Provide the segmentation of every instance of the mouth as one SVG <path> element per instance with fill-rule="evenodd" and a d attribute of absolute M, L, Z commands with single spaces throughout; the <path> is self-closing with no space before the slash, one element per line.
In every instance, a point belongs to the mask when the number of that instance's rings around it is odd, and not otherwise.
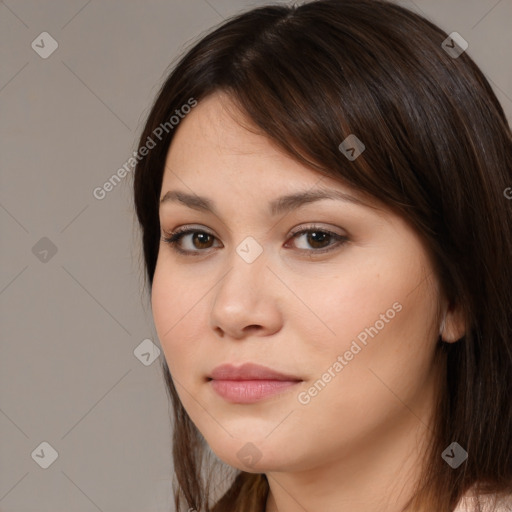
<path fill-rule="evenodd" d="M 253 403 L 283 392 L 291 387 L 296 385 L 301 381 L 293 381 L 247 380 L 242 381 L 226 380 L 215 380 L 211 379 L 210 384 L 215 392 L 227 401 L 233 403 L 244 404 Z"/>
<path fill-rule="evenodd" d="M 241 366 L 237 367 L 231 364 L 227 364 L 216 367 L 207 378 L 207 382 L 217 394 L 230 403 L 246 404 L 253 403 L 283 392 L 299 384 L 303 380 L 296 376 L 279 372 L 270 368 L 252 363 L 246 363 Z"/>
<path fill-rule="evenodd" d="M 240 381 L 247 380 L 298 381 L 303 381 L 300 377 L 294 375 L 278 372 L 278 371 L 265 366 L 248 362 L 250 363 L 245 363 L 240 366 L 236 366 L 232 364 L 223 364 L 214 368 L 208 378 L 215 380 L 236 380 Z"/>

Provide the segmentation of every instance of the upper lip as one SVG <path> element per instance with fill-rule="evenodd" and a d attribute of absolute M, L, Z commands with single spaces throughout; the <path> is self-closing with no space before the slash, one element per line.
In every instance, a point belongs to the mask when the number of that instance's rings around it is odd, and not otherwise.
<path fill-rule="evenodd" d="M 295 376 L 282 373 L 265 366 L 260 365 L 248 362 L 250 363 L 245 363 L 240 366 L 235 366 L 231 364 L 223 364 L 214 368 L 208 377 L 215 380 L 269 380 L 292 381 L 298 381 L 303 380 Z"/>

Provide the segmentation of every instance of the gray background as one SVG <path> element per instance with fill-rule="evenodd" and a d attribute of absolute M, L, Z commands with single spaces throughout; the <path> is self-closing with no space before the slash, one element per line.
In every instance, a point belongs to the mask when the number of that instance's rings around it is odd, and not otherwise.
<path fill-rule="evenodd" d="M 147 339 L 159 346 L 152 322 L 149 299 L 142 293 L 142 261 L 131 196 L 132 172 L 101 201 L 93 197 L 93 189 L 102 186 L 130 157 L 151 104 L 171 62 L 200 34 L 234 13 L 265 2 L 225 0 L 36 1 L 10 0 L 0 3 L 0 141 L 1 174 L 0 215 L 1 235 L 0 302 L 2 328 L 0 366 L 0 511 L 5 512 L 116 512 L 156 512 L 173 510 L 170 489 L 172 471 L 169 410 L 158 359 L 146 366 L 149 355 L 137 357 L 140 343 Z M 489 79 L 508 116 L 512 119 L 511 0 L 419 0 L 400 2 L 440 25 L 448 33 L 456 30 L 469 42 L 469 52 Z M 58 49 L 45 60 L 31 47 L 32 40 L 50 48 L 37 37 L 46 30 L 58 43 Z M 51 449 L 40 443 L 47 442 L 59 455 L 46 470 L 40 464 L 51 460 Z"/>

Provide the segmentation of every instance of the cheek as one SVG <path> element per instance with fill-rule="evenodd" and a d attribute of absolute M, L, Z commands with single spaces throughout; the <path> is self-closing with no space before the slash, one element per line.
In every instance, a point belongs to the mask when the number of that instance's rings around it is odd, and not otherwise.
<path fill-rule="evenodd" d="M 302 339 L 307 340 L 311 347 L 321 353 L 337 353 L 348 349 L 352 340 L 359 336 L 362 342 L 369 337 L 365 330 L 377 324 L 378 330 L 386 330 L 395 317 L 399 315 L 397 311 L 406 294 L 411 288 L 408 284 L 410 280 L 414 282 L 414 276 L 405 278 L 403 271 L 398 271 L 391 260 L 383 258 L 379 261 L 368 258 L 364 263 L 352 261 L 348 259 L 336 269 L 327 268 L 313 279 L 296 280 L 291 287 L 306 306 L 297 305 L 302 308 L 301 314 L 295 313 L 294 322 L 301 322 L 300 330 L 305 334 Z"/>
<path fill-rule="evenodd" d="M 403 259 L 399 254 L 365 261 L 364 265 L 346 264 L 347 271 L 336 272 L 332 279 L 316 279 L 314 287 L 309 287 L 307 297 L 308 304 L 317 314 L 296 315 L 297 329 L 304 341 L 303 350 L 308 355 L 311 371 L 309 376 L 314 380 L 321 378 L 329 369 L 336 374 L 335 383 L 328 386 L 332 389 L 343 389 L 343 395 L 325 393 L 324 399 L 344 402 L 353 393 L 354 402 L 369 385 L 368 380 L 378 381 L 381 371 L 383 380 L 399 392 L 407 386 L 412 394 L 417 391 L 416 383 L 420 383 L 427 378 L 432 360 L 436 338 L 434 325 L 437 295 L 436 280 L 428 279 L 429 266 L 419 257 Z M 391 395 L 382 382 L 377 382 L 377 388 Z M 338 364 L 333 368 L 339 356 L 343 357 L 343 368 Z M 381 400 L 381 395 L 376 392 L 367 394 Z"/>
<path fill-rule="evenodd" d="M 171 374 L 180 381 L 187 376 L 193 375 L 190 367 L 195 359 L 197 363 L 197 345 L 201 337 L 197 331 L 199 322 L 194 321 L 201 306 L 201 298 L 205 293 L 203 289 L 193 292 L 193 288 L 179 272 L 170 272 L 165 266 L 157 263 L 152 287 L 151 300 L 153 317 L 156 330 Z"/>
<path fill-rule="evenodd" d="M 349 301 L 340 309 L 338 319 L 332 319 L 337 338 L 331 337 L 330 348 L 326 349 L 326 338 L 317 334 L 309 338 L 320 350 L 311 345 L 306 357 L 311 369 L 309 382 L 302 395 L 294 429 L 297 443 L 309 447 L 311 432 L 315 432 L 315 450 L 326 457 L 335 450 L 372 440 L 372 434 L 408 415 L 414 415 L 426 423 L 428 415 L 427 403 L 433 392 L 431 378 L 435 339 L 431 332 L 432 298 L 424 285 L 410 294 L 410 288 L 402 294 L 396 287 L 390 293 L 388 289 L 374 289 L 374 297 L 361 308 L 350 307 Z M 380 313 L 386 314 L 388 310 L 387 323 L 379 318 Z M 342 356 L 343 364 L 339 363 L 338 356 Z M 364 337 L 358 337 L 363 332 Z"/>
<path fill-rule="evenodd" d="M 431 375 L 436 339 L 434 322 L 436 299 L 435 290 L 427 280 L 415 289 L 417 282 L 421 281 L 420 273 L 408 276 L 394 274 L 393 281 L 375 279 L 371 288 L 363 290 L 356 286 L 348 288 L 346 294 L 337 295 L 342 305 L 333 307 L 330 323 L 336 335 L 326 339 L 318 334 L 309 338 L 319 349 L 309 353 L 311 365 L 315 370 L 311 376 L 313 385 L 318 379 L 330 381 L 324 388 L 322 383 L 317 387 L 321 390 L 311 403 L 317 410 L 330 408 L 333 416 L 345 417 L 347 411 L 352 411 L 355 424 L 370 425 L 403 408 L 403 404 L 417 403 Z M 331 379 L 328 373 L 329 368 L 336 376 Z"/>

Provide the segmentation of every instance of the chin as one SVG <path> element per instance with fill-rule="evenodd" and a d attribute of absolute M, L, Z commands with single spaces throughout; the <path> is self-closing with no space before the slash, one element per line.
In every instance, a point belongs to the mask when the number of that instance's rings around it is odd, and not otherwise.
<path fill-rule="evenodd" d="M 217 457 L 225 463 L 242 471 L 250 473 L 260 473 L 286 471 L 294 471 L 300 463 L 299 459 L 294 461 L 290 459 L 289 454 L 292 453 L 292 447 L 285 447 L 282 443 L 274 444 L 268 441 L 247 441 L 239 439 L 230 439 L 230 441 L 222 444 L 214 443 L 209 445 Z"/>

